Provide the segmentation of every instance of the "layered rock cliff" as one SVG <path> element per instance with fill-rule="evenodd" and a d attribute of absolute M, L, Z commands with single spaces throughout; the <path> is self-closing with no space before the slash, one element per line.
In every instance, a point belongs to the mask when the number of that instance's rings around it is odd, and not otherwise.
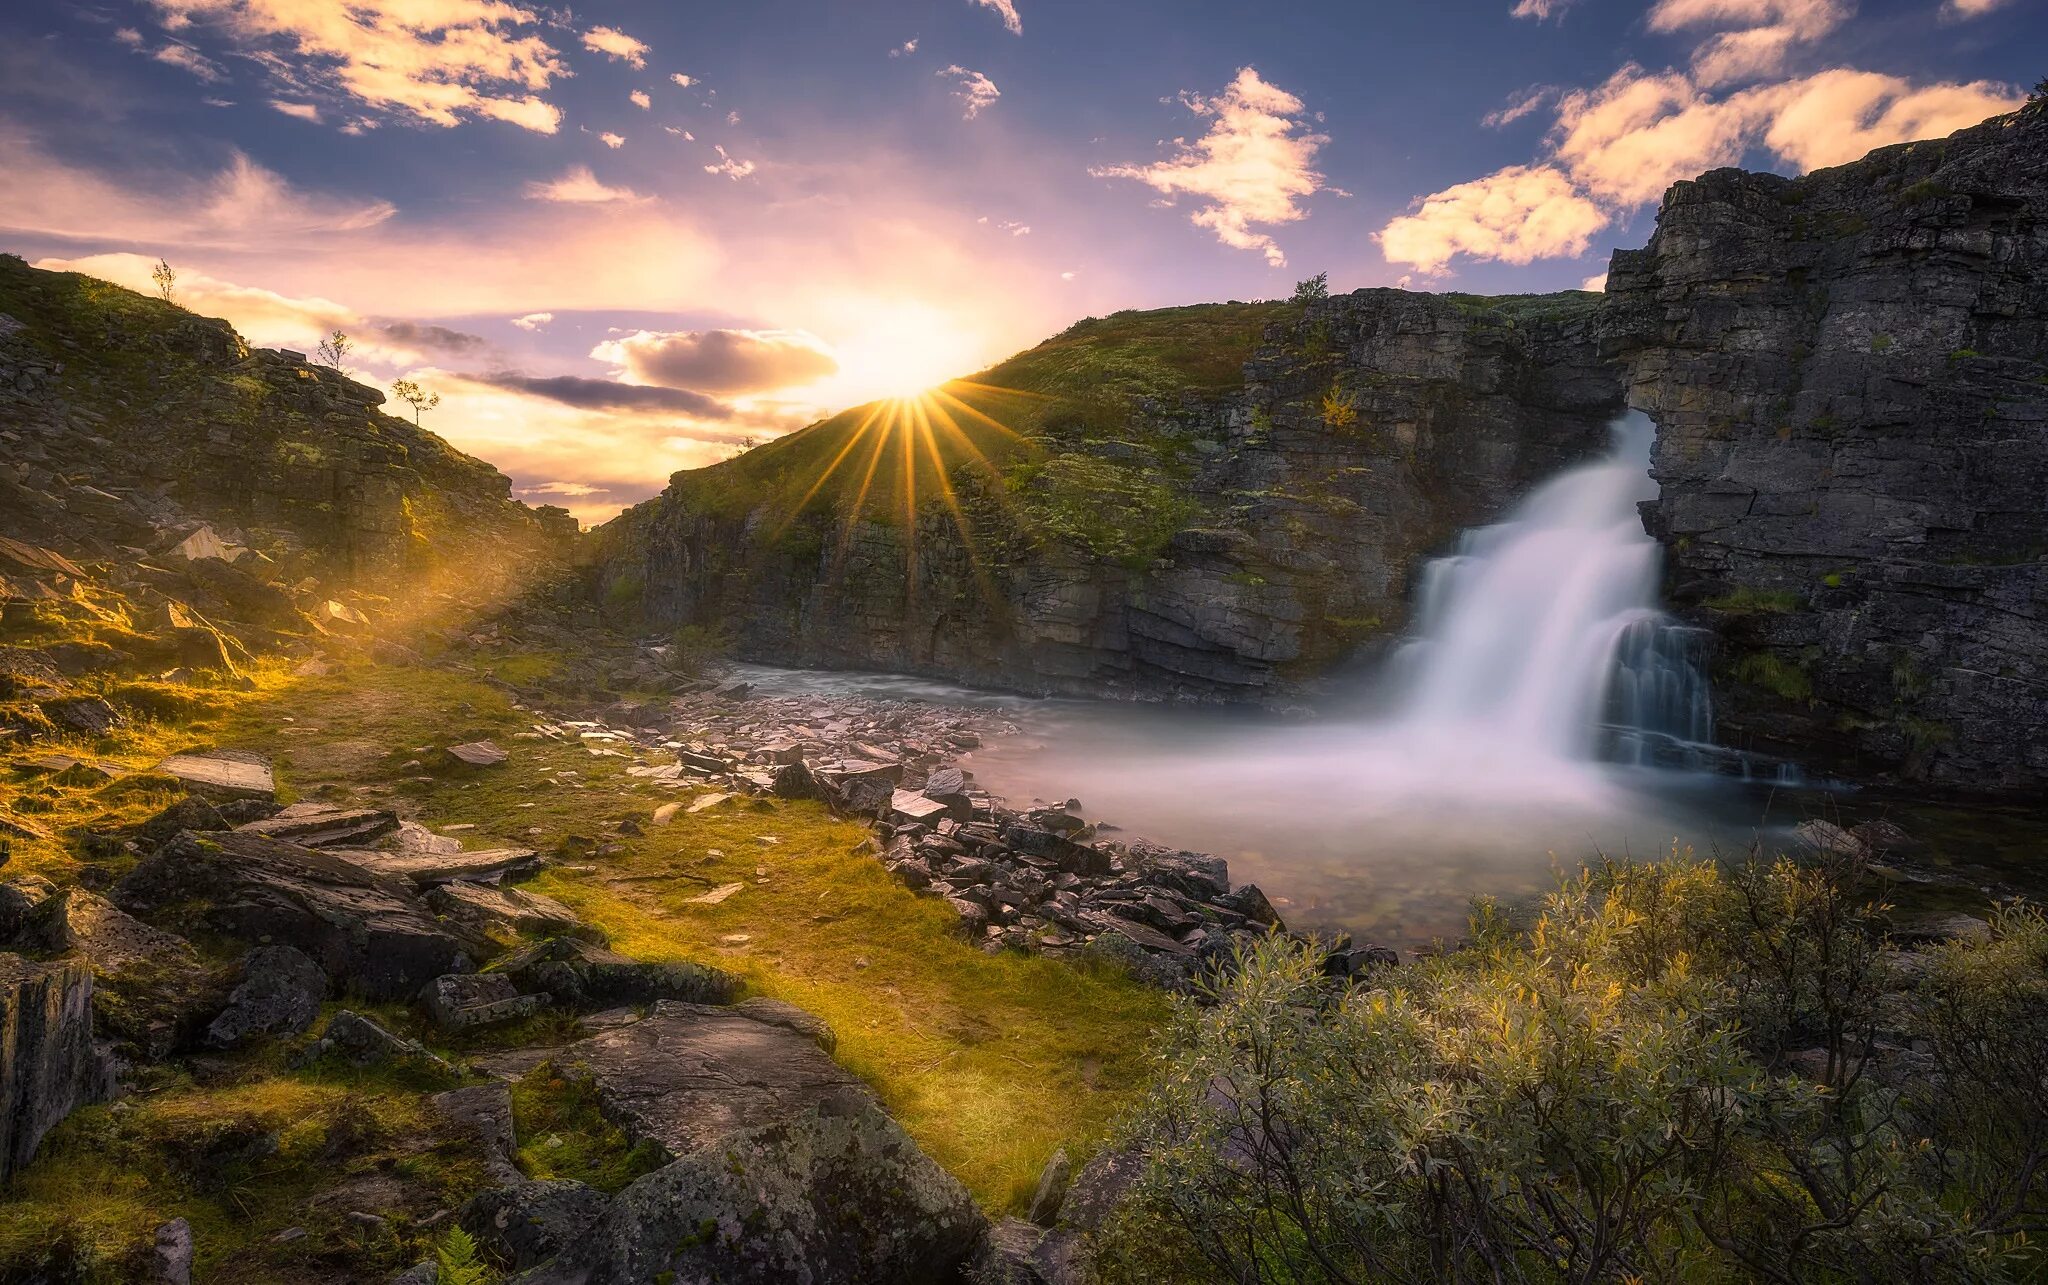
<path fill-rule="evenodd" d="M 1599 354 L 1596 295 L 1485 299 L 1373 290 L 1307 304 L 1222 305 L 1093 319 L 924 403 L 862 408 L 717 467 L 677 475 L 666 494 L 623 517 L 605 533 L 610 598 L 662 628 L 695 623 L 735 629 L 742 655 L 792 664 L 892 668 L 1034 691 L 1205 700 L 1267 697 L 1401 627 L 1417 563 L 1552 471 L 1598 450 L 1621 403 L 1619 372 Z"/>
<path fill-rule="evenodd" d="M 1716 698 L 1723 741 L 1766 748 L 1857 778 L 1924 780 L 1961 788 L 2029 789 L 2048 774 L 2048 283 L 2048 105 L 2038 104 L 1943 139 L 1881 149 L 1858 162 L 1792 179 L 1723 169 L 1671 189 L 1648 247 L 1614 256 L 1605 328 L 1627 363 L 1630 400 L 1659 423 L 1654 469 L 1662 490 L 1647 518 L 1670 551 L 1670 595 L 1677 608 L 1717 632 Z"/>

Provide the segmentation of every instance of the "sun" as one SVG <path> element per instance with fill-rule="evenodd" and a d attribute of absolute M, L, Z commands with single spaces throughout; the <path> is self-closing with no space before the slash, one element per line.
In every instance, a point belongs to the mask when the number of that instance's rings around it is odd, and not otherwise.
<path fill-rule="evenodd" d="M 863 307 L 858 334 L 836 345 L 842 372 L 830 383 L 848 402 L 915 398 L 950 380 L 971 374 L 988 364 L 985 339 L 976 326 L 959 315 L 916 301 L 892 301 Z"/>

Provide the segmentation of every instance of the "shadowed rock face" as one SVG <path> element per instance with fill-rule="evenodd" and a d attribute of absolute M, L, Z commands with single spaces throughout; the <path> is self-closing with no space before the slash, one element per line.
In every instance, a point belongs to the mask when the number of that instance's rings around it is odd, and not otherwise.
<path fill-rule="evenodd" d="M 792 664 L 887 668 L 1034 691 L 1203 701 L 1257 700 L 1403 624 L 1412 570 L 1466 526 L 1491 519 L 1537 479 L 1599 451 L 1621 402 L 1619 372 L 1598 354 L 1597 297 L 1580 293 L 1501 302 L 1370 289 L 1320 302 L 1272 327 L 1230 388 L 1131 400 L 1119 429 L 1049 429 L 1047 447 L 1119 467 L 1130 464 L 1186 505 L 1187 518 L 1156 558 L 1116 559 L 1043 534 L 989 495 L 986 478 L 955 470 L 974 547 L 942 505 L 926 504 L 909 536 L 902 521 L 824 521 L 809 542 L 780 539 L 781 519 L 768 503 L 737 516 L 717 496 L 737 475 L 717 468 L 678 475 L 667 494 L 630 514 L 609 536 L 610 559 L 644 577 L 643 605 L 653 624 L 710 623 L 736 629 L 745 656 Z M 1126 518 L 1111 504 L 1085 518 L 1113 528 Z"/>
<path fill-rule="evenodd" d="M 30 1161 L 45 1134 L 75 1108 L 104 1100 L 112 1090 L 111 1071 L 93 1045 L 91 1010 L 92 973 L 84 961 L 34 962 L 12 954 L 0 954 L 0 1180 L 12 1174 Z"/>
<path fill-rule="evenodd" d="M 1715 697 L 1722 736 L 1852 775 L 2001 790 L 2036 789 L 2048 776 L 2048 630 L 2048 237 L 2048 111 L 2036 106 L 1939 140 L 1882 149 L 1860 161 L 1793 180 L 1723 169 L 1671 189 L 1648 247 L 1615 255 L 1608 285 L 1614 342 L 1626 352 L 1630 400 L 1659 423 L 1654 467 L 1662 489 L 1648 519 L 1669 548 L 1671 598 L 1722 638 Z"/>

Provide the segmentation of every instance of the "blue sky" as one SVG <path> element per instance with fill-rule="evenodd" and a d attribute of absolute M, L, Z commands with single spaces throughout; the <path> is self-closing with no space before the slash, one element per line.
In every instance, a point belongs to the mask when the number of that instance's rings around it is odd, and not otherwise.
<path fill-rule="evenodd" d="M 357 337 L 356 367 L 374 383 L 409 374 L 445 394 L 430 426 L 506 468 L 531 499 L 559 498 L 593 520 L 656 490 L 666 477 L 840 406 L 976 369 L 1085 316 L 1128 307 L 1285 294 L 1299 277 L 1328 270 L 1334 285 L 1510 292 L 1595 286 L 1613 247 L 1641 245 L 1667 183 L 1725 163 L 1796 172 L 1964 126 L 2011 105 L 2043 73 L 2048 27 L 2040 0 L 1466 0 L 1449 3 L 1191 3 L 1186 0 L 774 0 L 737 4 L 612 3 L 565 9 L 501 0 L 129 0 L 68 4 L 32 0 L 0 13 L 0 248 L 142 286 L 159 255 L 180 269 L 180 302 L 233 320 L 257 342 L 305 348 L 335 326 Z"/>

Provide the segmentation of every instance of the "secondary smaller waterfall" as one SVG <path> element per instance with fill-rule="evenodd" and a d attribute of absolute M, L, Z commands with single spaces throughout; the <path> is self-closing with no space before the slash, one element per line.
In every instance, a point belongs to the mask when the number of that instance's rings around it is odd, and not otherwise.
<path fill-rule="evenodd" d="M 1711 706 L 1702 669 L 1703 635 L 1672 623 L 1657 607 L 1661 549 L 1644 531 L 1637 505 L 1656 494 L 1647 466 L 1655 428 L 1645 416 L 1633 412 L 1615 424 L 1613 449 L 1600 460 L 1566 472 L 1539 486 L 1499 524 L 1468 531 L 1455 554 L 1433 561 L 1422 573 L 1415 640 L 1404 648 L 1393 671 L 1401 685 L 1393 729 L 1422 744 L 1483 746 L 1491 757 L 1536 761 L 1603 759 L 1688 766 L 1712 738 Z"/>

